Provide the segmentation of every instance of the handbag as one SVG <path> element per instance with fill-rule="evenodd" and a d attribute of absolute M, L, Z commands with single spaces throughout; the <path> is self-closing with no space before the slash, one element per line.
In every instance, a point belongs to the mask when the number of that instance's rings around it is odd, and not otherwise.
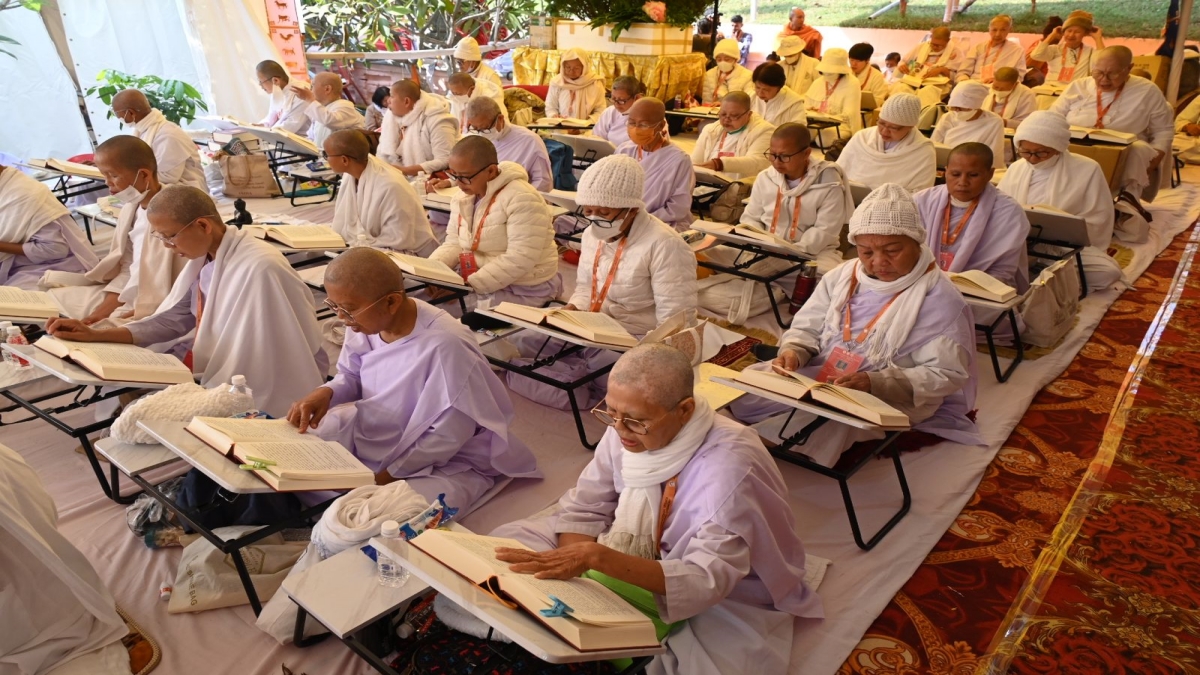
<path fill-rule="evenodd" d="M 1032 284 L 1026 299 L 1020 309 L 1025 326 L 1021 334 L 1022 341 L 1039 347 L 1050 348 L 1056 345 L 1070 329 L 1078 312 L 1081 287 L 1076 259 L 1072 256 L 1058 261 L 1043 270 Z"/>
<path fill-rule="evenodd" d="M 281 191 L 269 164 L 268 156 L 261 154 L 245 154 L 243 155 L 227 155 L 220 157 L 219 164 L 224 182 L 224 195 L 231 198 L 269 198 L 279 196 Z"/>

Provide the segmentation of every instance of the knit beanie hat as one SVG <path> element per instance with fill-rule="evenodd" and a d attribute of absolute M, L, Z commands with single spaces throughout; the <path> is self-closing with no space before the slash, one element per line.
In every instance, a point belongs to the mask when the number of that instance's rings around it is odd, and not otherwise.
<path fill-rule="evenodd" d="M 919 120 L 922 106 L 920 100 L 915 94 L 901 93 L 890 96 L 880 109 L 880 119 L 890 123 L 904 127 L 913 127 L 917 125 Z"/>
<path fill-rule="evenodd" d="M 740 59 L 740 44 L 735 40 L 727 38 L 718 41 L 714 49 L 713 54 L 714 58 L 724 55 L 736 59 Z"/>
<path fill-rule="evenodd" d="M 923 245 L 926 240 L 926 232 L 919 213 L 910 193 L 898 184 L 888 183 L 877 188 L 868 194 L 850 217 L 848 239 L 849 243 L 854 244 L 858 235 L 899 235 L 908 236 Z"/>
<path fill-rule="evenodd" d="M 636 159 L 627 155 L 614 154 L 605 157 L 595 162 L 585 170 L 579 181 L 575 201 L 578 206 L 588 206 L 614 208 L 646 208 L 643 200 L 644 184 L 644 171 Z"/>
<path fill-rule="evenodd" d="M 792 56 L 801 52 L 806 48 L 806 41 L 797 36 L 786 36 L 781 38 L 779 46 L 776 50 L 777 54 L 782 57 Z"/>
<path fill-rule="evenodd" d="M 1048 147 L 1063 153 L 1068 150 L 1071 138 L 1070 125 L 1067 119 L 1059 113 L 1047 110 L 1032 112 L 1018 127 L 1014 136 L 1014 143 L 1018 144 L 1022 141 L 1027 141 Z"/>
<path fill-rule="evenodd" d="M 1073 27 L 1082 28 L 1086 34 L 1090 34 L 1093 29 L 1093 14 L 1082 10 L 1075 10 L 1069 14 L 1063 25 L 1063 30 Z"/>
<path fill-rule="evenodd" d="M 468 36 L 460 40 L 455 47 L 453 57 L 465 61 L 481 61 L 482 59 L 480 47 L 477 41 L 473 38 Z"/>
<path fill-rule="evenodd" d="M 950 95 L 948 106 L 953 107 L 972 109 L 980 109 L 990 90 L 988 86 L 974 80 L 966 80 L 956 85 Z"/>

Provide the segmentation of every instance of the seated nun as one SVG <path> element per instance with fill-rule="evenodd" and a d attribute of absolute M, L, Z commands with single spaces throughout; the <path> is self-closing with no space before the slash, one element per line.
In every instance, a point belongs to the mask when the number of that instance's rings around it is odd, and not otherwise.
<path fill-rule="evenodd" d="M 1089 77 L 1093 68 L 1095 53 L 1093 48 L 1082 43 L 1085 37 L 1092 36 L 1094 40 L 1098 40 L 1091 14 L 1074 10 L 1062 25 L 1055 28 L 1028 53 L 1029 59 L 1043 63 L 1047 68 L 1044 83 L 1068 86 L 1071 82 Z"/>
<path fill-rule="evenodd" d="M 983 109 L 1001 116 L 1005 129 L 1016 129 L 1019 124 L 1038 108 L 1037 97 L 1030 88 L 1019 82 L 1020 77 L 1018 70 L 1014 68 L 1003 67 L 997 69 L 987 97 L 982 105 Z"/>
<path fill-rule="evenodd" d="M 112 110 L 115 117 L 128 129 L 130 134 L 146 142 L 153 150 L 157 163 L 159 181 L 165 185 L 184 184 L 207 190 L 207 185 L 200 160 L 199 152 L 192 138 L 178 125 L 166 119 L 162 112 L 152 107 L 143 92 L 133 89 L 128 89 L 115 94 L 112 100 Z"/>
<path fill-rule="evenodd" d="M 279 128 L 298 135 L 305 135 L 310 125 L 310 119 L 305 113 L 308 102 L 296 95 L 292 87 L 308 87 L 304 82 L 291 83 L 288 73 L 280 64 L 272 60 L 265 60 L 256 65 L 256 75 L 260 85 L 270 98 L 268 113 L 259 123 L 267 128 Z"/>
<path fill-rule="evenodd" d="M 1141 200 L 1152 202 L 1171 166 L 1174 131 L 1174 115 L 1161 90 L 1148 79 L 1131 76 L 1133 54 L 1127 46 L 1115 46 L 1100 50 L 1096 55 L 1091 76 L 1075 80 L 1058 99 L 1050 109 L 1064 116 L 1071 125 L 1101 129 L 1107 129 L 1134 134 L 1136 139 L 1128 148 L 1123 173 L 1119 180 L 1120 189 Z"/>
<path fill-rule="evenodd" d="M 776 463 L 750 429 L 714 412 L 702 397 L 693 397 L 693 373 L 687 356 L 672 347 L 654 343 L 624 353 L 612 369 L 605 401 L 592 412 L 609 427 L 578 480 L 549 515 L 506 524 L 491 535 L 516 539 L 534 550 L 496 549 L 497 557 L 517 572 L 564 580 L 585 574 L 606 584 L 627 583 L 654 600 L 654 612 L 664 623 L 680 623 L 665 640 L 666 653 L 655 658 L 646 672 L 694 675 L 743 672 L 752 658 L 759 673 L 785 673 L 788 669 L 796 618 L 822 619 L 821 599 L 804 582 L 805 551 L 797 535 L 785 484 Z"/>
<path fill-rule="evenodd" d="M 184 360 L 199 377 L 200 384 L 210 387 L 229 382 L 234 375 L 245 375 L 258 408 L 278 418 L 286 414 L 297 391 L 311 390 L 324 380 L 328 363 L 322 348 L 322 335 L 316 320 L 312 293 L 276 248 L 246 232 L 226 227 L 211 197 L 197 188 L 176 185 L 162 188 L 145 209 L 150 227 L 148 236 L 188 261 L 157 313 L 117 328 L 95 329 L 73 319 L 50 320 L 46 330 L 55 337 L 68 340 L 136 344 L 144 347 L 179 339 L 195 330 L 194 341 Z"/>
<path fill-rule="evenodd" d="M 588 120 L 595 123 L 606 106 L 606 95 L 603 79 L 594 73 L 590 55 L 587 51 L 579 48 L 571 48 L 562 53 L 559 73 L 550 80 L 546 101 L 545 116 L 552 118 L 568 118 Z"/>
<path fill-rule="evenodd" d="M 778 64 L 784 69 L 786 77 L 786 86 L 801 96 L 805 95 L 812 83 L 820 78 L 816 68 L 820 61 L 805 53 L 806 43 L 801 37 L 789 35 L 781 38 L 776 52 L 781 59 Z"/>
<path fill-rule="evenodd" d="M 752 102 L 753 111 L 770 124 L 777 126 L 790 122 L 802 124 L 806 124 L 805 100 L 802 94 L 791 90 L 786 84 L 786 76 L 782 67 L 777 64 L 764 63 L 756 67 L 752 76 L 754 91 Z"/>
<path fill-rule="evenodd" d="M 919 44 L 906 54 L 897 67 L 898 76 L 891 89 L 892 95 L 906 93 L 918 95 L 923 108 L 938 104 L 951 89 L 950 83 L 927 84 L 923 82 L 926 78 L 946 78 L 952 82 L 961 64 L 962 55 L 956 46 L 951 44 L 951 30 L 945 26 L 937 26 L 930 31 L 928 40 Z M 923 80 L 919 86 L 915 87 L 901 81 L 906 76 L 911 76 Z"/>
<path fill-rule="evenodd" d="M 468 103 L 466 109 L 467 125 L 465 134 L 478 135 L 493 143 L 499 162 L 513 162 L 522 166 L 528 174 L 530 184 L 540 192 L 549 192 L 553 187 L 553 175 L 546 144 L 537 133 L 509 122 L 503 114 L 503 108 L 492 99 L 476 98 Z"/>
<path fill-rule="evenodd" d="M 504 106 L 504 97 L 502 88 L 486 80 L 476 80 L 468 73 L 459 72 L 451 75 L 447 80 L 448 93 L 447 98 L 450 104 L 450 112 L 458 121 L 460 134 L 466 132 L 466 127 L 468 122 L 467 107 L 470 101 L 477 98 L 490 98 L 498 104 L 501 116 L 507 118 L 507 112 Z"/>
<path fill-rule="evenodd" d="M 309 136 L 319 148 L 324 142 L 333 132 L 348 129 L 365 129 L 366 125 L 364 116 L 360 114 L 352 102 L 343 97 L 343 84 L 340 76 L 332 72 L 319 72 L 313 77 L 312 89 L 300 88 L 293 89 L 296 96 L 308 102 L 304 113 L 311 121 Z"/>
<path fill-rule="evenodd" d="M 1002 14 L 992 18 L 988 25 L 989 40 L 976 44 L 967 51 L 958 69 L 955 81 L 960 82 L 970 79 L 986 85 L 993 82 L 998 70 L 1007 67 L 1018 71 L 1022 77 L 1026 68 L 1024 50 L 1019 42 L 1008 37 L 1013 27 L 1013 22 L 1010 16 Z"/>
<path fill-rule="evenodd" d="M 701 131 L 691 154 L 693 165 L 727 174 L 732 179 L 752 177 L 767 167 L 770 163 L 763 155 L 768 149 L 774 126 L 764 120 L 752 110 L 750 97 L 745 93 L 735 91 L 725 96 L 721 104 L 718 123 L 705 125 Z"/>
<path fill-rule="evenodd" d="M 1046 206 L 1083 218 L 1087 226 L 1090 245 L 1083 248 L 1081 255 L 1089 290 L 1094 291 L 1104 290 L 1122 278 L 1121 268 L 1107 252 L 1112 240 L 1114 225 L 1114 210 L 1110 187 L 1099 164 L 1090 158 L 1068 151 L 1071 139 L 1070 124 L 1060 114 L 1050 111 L 1039 111 L 1031 114 L 1017 129 L 1014 139 L 1017 146 L 1018 160 L 1009 167 L 997 187 L 1025 207 Z"/>
<path fill-rule="evenodd" d="M 974 142 L 986 145 L 992 149 L 994 168 L 1001 169 L 1005 168 L 1004 153 L 1006 142 L 1004 131 L 1004 123 L 1001 116 L 981 108 L 988 93 L 988 87 L 974 80 L 967 80 L 956 85 L 950 96 L 948 111 L 940 117 L 932 134 L 933 143 L 953 148 L 965 143 Z"/>
<path fill-rule="evenodd" d="M 641 82 L 632 76 L 624 75 L 613 79 L 611 98 L 612 106 L 604 109 L 592 131 L 593 136 L 609 141 L 617 148 L 630 140 L 627 130 L 627 122 L 632 105 L 642 97 L 644 87 Z"/>
<path fill-rule="evenodd" d="M 388 111 L 384 116 L 377 153 L 380 158 L 398 168 L 407 176 L 415 176 L 422 172 L 429 175 L 445 170 L 449 154 L 459 137 L 458 124 L 445 101 L 433 95 L 423 93 L 416 82 L 406 79 L 396 81 L 390 89 L 391 94 L 388 100 Z"/>
<path fill-rule="evenodd" d="M 712 104 L 722 100 L 730 92 L 754 93 L 751 71 L 738 63 L 740 56 L 740 48 L 737 42 L 731 39 L 723 39 L 718 42 L 713 51 L 715 66 L 705 73 L 702 91 L 702 102 Z"/>
<path fill-rule="evenodd" d="M 936 150 L 932 142 L 916 129 L 921 109 L 920 101 L 913 94 L 897 94 L 890 97 L 881 108 L 877 124 L 854 135 L 846 145 L 837 160 L 850 180 L 874 188 L 893 181 L 910 191 L 933 187 L 936 176 Z"/>
<path fill-rule="evenodd" d="M 344 176 L 336 197 L 332 227 L 349 245 L 384 248 L 425 257 L 429 255 L 437 246 L 427 215 L 415 190 L 399 170 L 370 153 L 370 143 L 365 132 L 356 128 L 334 132 L 325 140 L 324 149 L 330 168 Z"/>
<path fill-rule="evenodd" d="M 853 75 L 846 50 L 838 48 L 826 50 L 817 69 L 821 77 L 810 85 L 805 97 L 807 110 L 811 113 L 837 118 L 842 123 L 835 129 L 826 129 L 821 131 L 822 145 L 832 144 L 837 138 L 849 139 L 853 134 L 862 129 L 861 102 L 861 87 L 857 79 Z"/>
<path fill-rule="evenodd" d="M 305 432 L 342 444 L 375 473 L 377 485 L 402 479 L 429 501 L 444 493 L 447 505 L 467 513 L 496 482 L 508 477 L 541 477 L 530 449 L 512 434 L 511 427 L 515 415 L 508 394 L 481 352 L 471 331 L 444 311 L 406 295 L 402 273 L 384 252 L 354 247 L 330 263 L 325 279 L 327 303 L 349 327 L 337 366 L 338 375 L 293 404 L 287 415 L 290 422 Z M 308 493 L 300 501 L 318 503 L 328 493 Z"/>
<path fill-rule="evenodd" d="M 480 46 L 477 40 L 470 36 L 463 36 L 455 46 L 453 57 L 454 71 L 471 75 L 474 79 L 487 81 L 501 88 L 503 87 L 503 81 L 496 71 L 483 62 Z"/>
<path fill-rule="evenodd" d="M 906 440 L 919 448 L 945 440 L 968 445 L 983 445 L 974 417 L 977 380 L 975 361 L 975 330 L 972 312 L 957 289 L 941 271 L 926 243 L 926 231 L 910 195 L 897 184 L 885 184 L 866 197 L 850 219 L 849 242 L 857 247 L 858 260 L 846 262 L 821 278 L 811 298 L 805 303 L 782 338 L 778 358 L 754 368 L 780 367 L 815 378 L 828 363 L 830 382 L 869 393 L 907 414 L 913 427 Z M 815 419 L 812 415 L 797 413 L 785 429 L 781 428 L 794 408 L 753 396 L 744 396 L 729 407 L 736 418 L 758 426 L 763 437 L 775 441 L 793 434 Z M 799 449 L 818 463 L 831 466 L 855 442 L 881 439 L 885 434 L 831 422 L 819 427 Z"/>
<path fill-rule="evenodd" d="M 618 148 L 617 153 L 634 157 L 641 166 L 645 175 L 643 199 L 647 212 L 678 230 L 688 229 L 692 221 L 691 208 L 695 180 L 691 157 L 668 138 L 664 103 L 657 98 L 645 97 L 631 105 L 628 117 L 628 135 L 631 140 Z"/>
<path fill-rule="evenodd" d="M 445 240 L 429 257 L 456 269 L 482 300 L 490 300 L 492 305 L 505 301 L 539 307 L 558 297 L 561 290 L 556 243 L 549 208 L 537 190 L 529 184 L 525 171 L 518 163 L 499 160 L 495 146 L 484 136 L 467 136 L 459 141 L 450 155 L 448 172 L 464 194 L 451 202 Z"/>
<path fill-rule="evenodd" d="M 0 586 L 3 590 L 3 610 L 0 614 L 0 633 L 3 637 L 3 651 L 0 655 L 0 671 L 10 675 L 131 675 L 130 655 L 122 641 L 130 630 L 116 610 L 116 602 L 86 557 L 59 530 L 55 502 L 36 473 L 16 451 L 0 444 Z"/>
<path fill-rule="evenodd" d="M 49 291 L 66 315 L 90 326 L 107 318 L 107 325 L 118 325 L 153 315 L 170 292 L 186 261 L 149 236 L 150 224 L 147 215 L 147 206 L 163 187 L 159 181 L 155 154 L 148 144 L 133 136 L 119 135 L 108 139 L 98 145 L 93 156 L 95 165 L 103 174 L 110 193 L 120 199 L 122 206 L 108 252 L 86 275 L 92 285 L 53 288 Z"/>
<path fill-rule="evenodd" d="M 876 107 L 880 107 L 889 95 L 889 86 L 886 76 L 878 69 L 872 66 L 871 61 L 875 48 L 869 43 L 857 43 L 848 50 L 849 63 L 854 74 L 859 83 L 860 91 L 872 94 Z"/>
<path fill-rule="evenodd" d="M 0 165 L 0 286 L 11 286 L 35 291 L 45 271 L 53 270 L 80 273 L 93 269 L 98 261 L 82 231 L 67 209 L 47 186 L 22 173 L 18 168 Z"/>

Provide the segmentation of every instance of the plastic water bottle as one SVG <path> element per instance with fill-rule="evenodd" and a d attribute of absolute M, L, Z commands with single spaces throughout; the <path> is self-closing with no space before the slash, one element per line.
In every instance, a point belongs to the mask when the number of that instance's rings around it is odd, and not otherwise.
<path fill-rule="evenodd" d="M 413 179 L 412 184 L 418 195 L 423 195 L 427 193 L 427 185 L 428 175 L 423 171 L 419 171 L 415 178 Z"/>
<path fill-rule="evenodd" d="M 0 321 L 0 338 L 7 339 L 7 329 L 12 326 L 12 321 Z M 3 361 L 6 363 L 13 363 L 13 357 L 9 352 L 5 351 L 3 353 Z"/>
<path fill-rule="evenodd" d="M 407 580 L 409 576 L 409 572 L 391 557 L 389 552 L 384 550 L 377 550 L 377 566 L 380 585 L 394 588 L 402 586 Z M 381 538 L 399 541 L 400 537 L 399 523 L 393 520 L 389 520 L 382 523 Z"/>
<path fill-rule="evenodd" d="M 230 393 L 242 395 L 253 398 L 253 393 L 251 388 L 247 386 L 247 382 L 245 376 L 240 374 L 236 374 L 231 379 L 231 383 L 228 390 Z"/>
<path fill-rule="evenodd" d="M 6 330 L 7 334 L 6 343 L 12 345 L 28 345 L 29 343 L 22 333 L 20 327 L 10 325 Z M 18 369 L 23 369 L 32 367 L 28 360 L 19 357 L 14 354 L 9 356 L 11 356 L 11 363 Z"/>

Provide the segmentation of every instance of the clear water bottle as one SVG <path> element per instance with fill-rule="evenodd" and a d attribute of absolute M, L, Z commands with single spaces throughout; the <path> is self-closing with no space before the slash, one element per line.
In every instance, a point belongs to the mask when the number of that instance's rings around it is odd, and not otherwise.
<path fill-rule="evenodd" d="M 419 171 L 417 175 L 413 178 L 412 183 L 413 186 L 418 195 L 423 195 L 427 193 L 427 187 L 428 175 L 423 171 Z"/>
<path fill-rule="evenodd" d="M 393 559 L 388 551 L 377 550 L 377 566 L 380 585 L 387 587 L 401 587 L 407 580 L 410 573 Z M 383 522 L 380 538 L 400 540 L 399 522 L 392 520 Z"/>
<path fill-rule="evenodd" d="M 20 327 L 10 325 L 6 330 L 7 334 L 6 343 L 12 345 L 28 345 L 29 343 L 22 333 Z M 32 367 L 28 360 L 19 357 L 15 355 L 11 355 L 11 362 L 16 368 L 21 369 Z"/>
<path fill-rule="evenodd" d="M 12 321 L 0 321 L 0 338 L 7 339 L 7 329 L 12 326 Z M 3 361 L 6 363 L 12 363 L 13 359 L 12 355 L 5 350 L 3 353 Z"/>
<path fill-rule="evenodd" d="M 228 390 L 230 393 L 242 395 L 253 398 L 253 393 L 251 388 L 247 384 L 245 376 L 240 374 L 236 374 L 231 379 L 231 383 Z"/>
<path fill-rule="evenodd" d="M 355 247 L 369 247 L 368 239 L 366 233 L 360 230 L 356 236 Z"/>

